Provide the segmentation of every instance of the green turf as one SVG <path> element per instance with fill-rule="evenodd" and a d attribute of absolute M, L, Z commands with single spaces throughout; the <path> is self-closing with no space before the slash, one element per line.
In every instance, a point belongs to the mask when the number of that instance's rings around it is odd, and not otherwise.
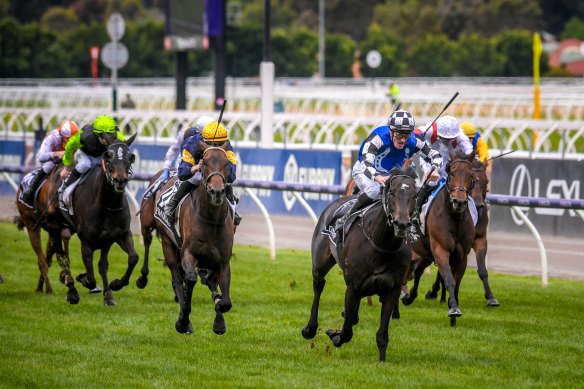
<path fill-rule="evenodd" d="M 49 271 L 55 295 L 35 293 L 39 270 L 26 234 L 9 223 L 0 223 L 0 250 L 4 253 L 0 266 L 5 282 L 0 285 L 0 387 L 87 388 L 101 387 L 136 388 L 208 387 L 219 388 L 243 387 L 297 388 L 514 387 L 569 388 L 582 387 L 584 380 L 584 318 L 583 314 L 584 282 L 551 279 L 547 288 L 541 288 L 541 279 L 490 273 L 491 286 L 502 306 L 495 308 L 485 308 L 482 286 L 474 270 L 469 269 L 461 287 L 460 306 L 463 313 L 455 328 L 450 328 L 445 305 L 422 298 L 435 276 L 435 268 L 422 278 L 421 297 L 410 307 L 401 306 L 402 319 L 390 322 L 387 363 L 379 364 L 375 336 L 379 321 L 380 305 L 376 298 L 371 308 L 363 301 L 352 341 L 336 349 L 323 331 L 329 328 L 341 328 L 344 293 L 344 280 L 336 267 L 330 272 L 321 302 L 319 332 L 313 340 L 305 340 L 299 331 L 307 323 L 312 299 L 311 261 L 308 251 L 278 251 L 277 260 L 270 260 L 267 248 L 235 246 L 232 261 L 232 310 L 226 314 L 227 334 L 218 337 L 211 330 L 214 313 L 209 291 L 198 283 L 196 287 L 191 317 L 194 335 L 180 335 L 173 329 L 179 307 L 174 303 L 169 271 L 158 261 L 151 261 L 150 283 L 143 291 L 134 285 L 141 263 L 135 270 L 129 286 L 114 294 L 118 307 L 103 307 L 101 294 L 92 294 L 78 285 L 82 301 L 73 307 L 66 302 L 66 288 L 58 282 L 59 269 L 56 262 Z M 127 259 L 117 246 L 110 253 L 110 279 L 121 276 Z M 71 249 L 73 274 L 83 272 L 78 239 L 74 236 Z M 154 241 L 152 258 L 161 257 L 160 243 Z M 143 248 L 136 239 L 137 249 L 142 260 Z"/>

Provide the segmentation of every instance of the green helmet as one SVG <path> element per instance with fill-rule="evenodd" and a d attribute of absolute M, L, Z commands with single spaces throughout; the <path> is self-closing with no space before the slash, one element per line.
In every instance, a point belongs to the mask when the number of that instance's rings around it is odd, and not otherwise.
<path fill-rule="evenodd" d="M 94 133 L 114 133 L 116 130 L 116 124 L 114 120 L 111 116 L 105 115 L 101 115 L 93 122 Z"/>

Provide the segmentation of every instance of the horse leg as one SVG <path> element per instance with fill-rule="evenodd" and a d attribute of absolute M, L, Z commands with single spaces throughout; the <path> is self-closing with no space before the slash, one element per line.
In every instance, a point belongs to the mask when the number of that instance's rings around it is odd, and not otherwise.
<path fill-rule="evenodd" d="M 407 306 L 412 304 L 417 297 L 417 292 L 419 285 L 420 279 L 426 267 L 431 263 L 431 259 L 429 258 L 419 256 L 416 264 L 414 270 L 414 284 L 412 288 L 408 292 L 403 295 L 402 299 L 402 303 Z"/>
<path fill-rule="evenodd" d="M 186 249 L 183 254 L 182 265 L 185 273 L 184 278 L 185 283 L 184 294 L 180 308 L 179 316 L 175 324 L 175 328 L 179 333 L 188 334 L 192 334 L 194 331 L 189 318 L 191 311 L 192 293 L 197 280 L 198 275 L 196 269 L 196 262 L 192 254 Z M 179 296 L 179 302 L 181 299 Z"/>
<path fill-rule="evenodd" d="M 454 278 L 449 265 L 450 259 L 450 253 L 439 245 L 435 245 L 437 246 L 433 249 L 435 258 L 438 265 L 439 272 L 444 280 L 444 288 L 449 292 L 448 305 L 449 309 L 448 316 L 452 318 L 453 317 L 463 316 L 458 306 L 455 290 L 457 283 Z"/>
<path fill-rule="evenodd" d="M 348 286 L 345 295 L 345 317 L 343 326 L 340 332 L 337 330 L 327 329 L 326 333 L 332 341 L 335 347 L 341 347 L 343 343 L 348 343 L 352 339 L 353 333 L 352 327 L 354 318 L 359 306 L 360 298 L 350 285 Z"/>
<path fill-rule="evenodd" d="M 356 311 L 353 321 L 353 325 L 357 325 L 359 321 L 359 314 L 358 316 L 360 304 L 361 301 L 359 299 L 359 302 Z M 341 314 L 341 315 L 344 319 L 345 315 L 345 311 L 343 310 Z M 371 296 L 367 296 L 368 302 L 371 300 Z M 369 303 L 368 304 L 369 306 Z"/>
<path fill-rule="evenodd" d="M 203 281 L 203 277 L 201 277 L 201 282 L 208 287 L 212 294 L 212 300 L 216 305 L 222 297 L 218 290 L 218 278 L 216 273 L 209 269 L 209 273 L 204 283 Z M 222 312 L 216 310 L 216 314 L 214 322 L 212 328 L 214 333 L 220 335 L 224 334 L 226 331 L 226 327 L 224 318 Z M 199 275 L 201 276 L 200 268 L 199 270 Z"/>
<path fill-rule="evenodd" d="M 27 228 L 28 237 L 37 257 L 37 262 L 39 269 L 40 273 L 38 282 L 35 291 L 38 292 L 42 292 L 43 290 L 44 281 L 48 276 L 48 267 L 46 258 L 45 254 L 42 249 L 41 240 L 41 234 L 40 229 L 34 230 Z"/>
<path fill-rule="evenodd" d="M 306 339 L 311 339 L 315 337 L 318 327 L 318 314 L 320 298 L 326 283 L 325 277 L 336 262 L 328 252 L 328 256 L 325 250 L 325 254 L 315 254 L 313 257 L 313 267 L 312 271 L 313 279 L 313 290 L 314 296 L 309 320 L 307 325 L 302 330 L 302 336 Z"/>
<path fill-rule="evenodd" d="M 50 268 L 52 262 L 52 258 L 55 252 L 53 245 L 53 239 L 49 238 L 47 241 L 47 245 L 45 253 L 45 262 L 47 275 L 43 278 L 41 269 L 41 277 L 39 278 L 39 282 L 37 290 L 38 291 L 42 290 L 42 286 L 43 282 L 40 279 L 44 279 L 45 286 L 45 290 L 47 294 L 53 294 L 53 290 L 48 277 L 48 268 Z M 39 262 L 39 269 L 41 268 L 41 264 Z"/>
<path fill-rule="evenodd" d="M 149 267 L 148 264 L 149 256 L 149 252 L 150 246 L 152 242 L 152 229 L 143 227 L 142 230 L 142 234 L 145 248 L 144 259 L 143 265 L 141 269 L 141 275 L 137 278 L 136 283 L 137 287 L 141 289 L 145 288 L 148 282 Z"/>
<path fill-rule="evenodd" d="M 465 256 L 458 262 L 453 270 L 453 278 L 455 282 L 454 295 L 457 305 L 459 304 L 459 290 L 461 283 L 463 277 L 467 266 L 467 257 Z M 451 325 L 453 328 L 456 324 L 456 315 L 450 317 Z"/>
<path fill-rule="evenodd" d="M 85 287 L 91 291 L 96 288 L 97 284 L 95 278 L 94 272 L 93 261 L 94 250 L 87 242 L 83 241 L 81 243 L 81 249 L 82 257 L 86 273 L 82 273 L 77 276 L 76 279 L 78 281 Z"/>
<path fill-rule="evenodd" d="M 432 289 L 426 292 L 425 297 L 425 299 L 435 299 L 437 298 L 437 294 L 440 289 L 441 281 L 440 274 L 438 271 L 436 278 L 436 279 L 432 286 Z"/>
<path fill-rule="evenodd" d="M 131 231 L 128 231 L 127 235 L 123 238 L 122 238 L 116 242 L 122 249 L 122 250 L 128 254 L 128 265 L 127 269 L 125 273 L 121 279 L 114 279 L 109 286 L 112 290 L 117 291 L 128 285 L 130 277 L 139 259 L 138 255 L 134 247 L 133 242 Z"/>
<path fill-rule="evenodd" d="M 398 287 L 394 287 L 390 293 L 380 297 L 380 301 L 382 304 L 380 321 L 380 325 L 376 335 L 376 341 L 379 351 L 379 358 L 380 362 L 385 362 L 388 342 L 388 328 L 390 319 L 393 315 L 392 311 L 396 310 L 399 303 L 399 298 L 401 290 L 401 285 Z"/>
<path fill-rule="evenodd" d="M 499 306 L 500 304 L 491 291 L 490 286 L 488 280 L 488 272 L 486 267 L 486 263 L 487 243 L 485 238 L 484 242 L 477 242 L 473 248 L 475 252 L 476 256 L 477 268 L 477 272 L 479 276 L 483 283 L 485 293 L 485 297 L 487 301 L 485 306 Z"/>
<path fill-rule="evenodd" d="M 117 304 L 113 296 L 112 289 L 108 282 L 108 277 L 107 275 L 109 266 L 108 257 L 109 250 L 111 249 L 111 245 L 101 248 L 100 259 L 98 265 L 99 272 L 101 276 L 104 289 L 103 293 L 104 299 L 103 306 L 116 306 Z"/>
<path fill-rule="evenodd" d="M 77 289 L 75 287 L 74 280 L 70 268 L 70 258 L 68 254 L 68 242 L 70 238 L 70 233 L 69 235 L 63 230 L 59 232 L 53 231 L 50 234 L 50 238 L 52 242 L 52 249 L 56 254 L 57 261 L 62 269 L 60 276 L 60 280 L 68 289 L 66 300 L 71 304 L 75 304 L 79 303 L 80 299 Z M 67 250 L 63 250 L 62 245 L 62 241 L 65 241 Z"/>
<path fill-rule="evenodd" d="M 221 298 L 215 302 L 215 308 L 216 312 L 226 313 L 231 309 L 232 305 L 229 288 L 230 288 L 230 282 L 231 278 L 230 265 L 228 262 L 226 265 L 221 268 L 218 276 L 219 284 L 221 291 Z"/>

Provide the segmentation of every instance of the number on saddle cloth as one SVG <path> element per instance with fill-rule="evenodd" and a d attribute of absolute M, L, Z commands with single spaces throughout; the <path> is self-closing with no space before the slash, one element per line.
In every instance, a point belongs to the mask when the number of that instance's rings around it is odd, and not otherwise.
<path fill-rule="evenodd" d="M 33 203 L 30 204 L 25 202 L 22 197 L 23 193 L 29 188 L 36 177 L 40 173 L 42 169 L 37 169 L 30 172 L 25 175 L 20 183 L 20 194 L 18 200 L 29 208 L 33 208 L 34 199 L 37 195 L 31 197 Z M 36 192 L 38 192 L 47 178 L 45 178 L 37 185 Z"/>

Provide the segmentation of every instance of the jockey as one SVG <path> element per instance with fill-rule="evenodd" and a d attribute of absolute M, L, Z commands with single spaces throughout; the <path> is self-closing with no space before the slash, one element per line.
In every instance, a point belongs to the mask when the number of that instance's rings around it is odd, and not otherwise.
<path fill-rule="evenodd" d="M 364 142 L 358 159 L 353 168 L 352 174 L 356 185 L 360 190 L 359 197 L 351 209 L 342 218 L 338 220 L 335 229 L 340 229 L 351 213 L 381 197 L 383 188 L 389 177 L 388 172 L 395 167 L 401 167 L 411 157 L 415 154 L 419 154 L 421 159 L 438 168 L 432 172 L 431 179 L 439 179 L 437 171 L 442 165 L 442 158 L 439 153 L 431 148 L 429 144 L 414 134 L 415 122 L 413 116 L 408 112 L 401 109 L 392 113 L 386 126 L 381 126 L 374 129 Z"/>
<path fill-rule="evenodd" d="M 22 194 L 23 202 L 30 203 L 38 185 L 62 159 L 65 152 L 65 147 L 71 137 L 79 131 L 77 124 L 72 121 L 64 121 L 55 129 L 50 132 L 43 140 L 37 155 L 37 158 L 42 167 L 39 172 L 34 178 L 30 185 Z"/>
<path fill-rule="evenodd" d="M 443 160 L 443 164 L 439 171 L 440 181 L 447 176 L 446 167 L 450 159 L 450 153 L 452 153 L 458 158 L 465 158 L 473 152 L 472 144 L 470 140 L 459 127 L 457 119 L 453 116 L 448 115 L 440 118 L 436 121 L 430 129 L 427 128 L 420 136 L 428 142 L 434 150 L 439 152 Z M 435 189 L 438 184 L 437 180 L 430 179 L 427 184 L 423 186 L 418 195 L 417 206 L 419 208 L 423 205 L 431 192 Z M 427 173 L 431 167 L 426 161 L 421 161 L 423 171 Z"/>
<path fill-rule="evenodd" d="M 489 152 L 487 144 L 481 136 L 481 134 L 477 132 L 475 127 L 472 123 L 468 122 L 464 122 L 459 126 L 469 138 L 475 151 L 476 153 L 476 157 L 480 162 L 484 162 L 485 160 L 489 159 Z"/>
<path fill-rule="evenodd" d="M 97 118 L 92 125 L 86 125 L 78 133 L 71 137 L 65 148 L 63 159 L 65 167 L 61 172 L 61 176 L 63 183 L 59 190 L 59 194 L 61 201 L 63 192 L 84 173 L 88 171 L 94 166 L 100 164 L 102 159 L 102 155 L 107 149 L 107 145 L 116 140 L 125 141 L 124 137 L 119 130 L 113 118 L 107 115 L 102 115 Z M 76 163 L 73 169 L 71 167 L 73 160 L 73 155 Z"/>
<path fill-rule="evenodd" d="M 227 137 L 227 130 L 224 125 L 216 121 L 212 121 L 205 125 L 201 133 L 198 133 L 185 140 L 181 146 L 182 152 L 182 157 L 177 171 L 180 182 L 177 191 L 164 207 L 164 214 L 169 225 L 172 225 L 172 218 L 177 206 L 181 199 L 200 183 L 202 176 L 200 171 L 202 166 L 203 150 L 200 146 L 200 143 L 204 142 L 208 144 L 221 145 L 227 142 L 228 145 L 226 153 L 229 161 L 228 168 L 228 174 L 226 178 L 226 195 L 228 200 L 233 204 L 237 204 L 238 199 L 234 196 L 232 185 L 236 178 L 236 169 L 237 161 L 232 147 Z M 236 211 L 234 214 L 234 225 L 239 225 L 241 217 Z"/>
<path fill-rule="evenodd" d="M 196 134 L 196 133 L 200 133 L 205 126 L 205 125 L 214 120 L 208 116 L 202 116 L 196 122 L 195 126 L 178 131 L 175 142 L 170 146 L 167 152 L 165 157 L 164 164 L 165 168 L 161 176 L 161 179 L 165 179 L 168 178 L 169 170 L 173 165 L 181 148 L 183 141 Z"/>

